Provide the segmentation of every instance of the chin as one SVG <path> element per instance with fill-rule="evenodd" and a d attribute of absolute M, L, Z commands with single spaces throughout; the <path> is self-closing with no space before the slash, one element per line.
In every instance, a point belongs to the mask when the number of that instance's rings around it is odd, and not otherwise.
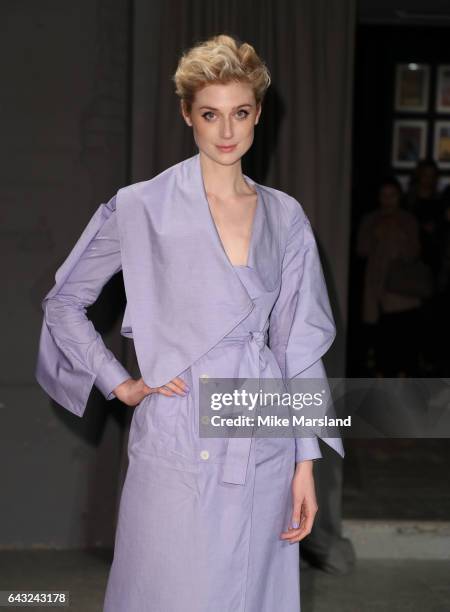
<path fill-rule="evenodd" d="M 210 148 L 202 149 L 199 150 L 203 153 L 208 157 L 218 163 L 224 165 L 232 165 L 241 159 L 243 155 L 239 146 L 236 149 L 229 153 L 221 153 L 214 145 Z"/>
<path fill-rule="evenodd" d="M 248 143 L 239 143 L 235 150 L 230 153 L 221 154 L 217 149 L 214 154 L 215 159 L 216 159 L 221 163 L 228 165 L 235 163 L 245 155 L 250 149 L 252 145 L 252 142 Z"/>

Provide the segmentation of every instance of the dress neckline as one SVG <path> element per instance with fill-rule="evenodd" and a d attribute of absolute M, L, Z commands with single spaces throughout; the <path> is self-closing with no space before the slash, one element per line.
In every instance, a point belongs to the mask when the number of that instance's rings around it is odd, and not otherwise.
<path fill-rule="evenodd" d="M 208 214 L 209 220 L 214 230 L 215 235 L 228 263 L 233 268 L 251 268 L 253 264 L 256 236 L 259 220 L 262 213 L 261 209 L 262 205 L 261 198 L 257 183 L 244 174 L 243 173 L 244 180 L 248 186 L 254 188 L 256 196 L 256 207 L 252 221 L 250 238 L 247 253 L 247 263 L 235 265 L 231 261 L 221 239 L 216 223 L 212 214 L 204 183 L 200 160 L 198 156 L 198 167 L 201 189 L 205 206 Z"/>

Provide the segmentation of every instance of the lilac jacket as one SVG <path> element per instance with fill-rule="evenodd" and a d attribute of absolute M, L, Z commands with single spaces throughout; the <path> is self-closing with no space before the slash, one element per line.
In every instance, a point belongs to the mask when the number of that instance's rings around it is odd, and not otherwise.
<path fill-rule="evenodd" d="M 109 399 L 114 398 L 113 388 L 132 376 L 105 345 L 86 315 L 86 307 L 93 303 L 109 278 L 122 269 L 127 301 L 121 328 L 121 335 L 133 338 L 138 363 L 144 381 L 151 387 L 161 386 L 177 376 L 208 351 L 248 315 L 254 305 L 224 249 L 209 209 L 201 173 L 200 156 L 197 154 L 170 167 L 151 179 L 123 187 L 106 203 L 100 204 L 66 259 L 56 272 L 54 285 L 42 302 L 44 317 L 40 338 L 35 375 L 42 388 L 58 403 L 78 416 L 83 416 L 93 384 Z M 257 183 L 245 175 L 246 181 L 256 189 L 260 205 L 254 228 L 253 266 L 257 268 L 268 290 L 280 289 L 270 316 L 269 345 L 285 378 L 316 377 L 327 379 L 321 358 L 335 339 L 335 327 L 316 243 L 309 221 L 297 200 L 283 192 Z M 109 243 L 104 254 L 95 258 L 95 268 L 99 282 L 87 291 L 78 290 L 72 273 L 82 278 L 83 266 L 89 265 L 89 255 L 97 256 L 96 245 L 101 238 Z M 341 438 L 321 438 L 343 457 L 344 451 Z"/>

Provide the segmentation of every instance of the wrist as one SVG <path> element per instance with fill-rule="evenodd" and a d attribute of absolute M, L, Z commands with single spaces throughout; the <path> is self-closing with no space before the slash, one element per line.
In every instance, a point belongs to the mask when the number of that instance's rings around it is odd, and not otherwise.
<path fill-rule="evenodd" d="M 296 471 L 302 470 L 300 471 L 312 470 L 314 461 L 313 459 L 307 459 L 300 461 L 296 462 Z"/>
<path fill-rule="evenodd" d="M 133 378 L 129 378 L 117 386 L 113 391 L 113 392 L 118 399 L 122 399 L 123 400 L 126 396 L 128 390 L 134 382 L 135 382 Z"/>

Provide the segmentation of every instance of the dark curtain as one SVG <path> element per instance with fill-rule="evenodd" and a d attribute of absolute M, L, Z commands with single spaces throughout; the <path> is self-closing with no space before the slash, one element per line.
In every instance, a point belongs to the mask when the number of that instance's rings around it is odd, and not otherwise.
<path fill-rule="evenodd" d="M 355 0 L 226 0 L 166 0 L 162 1 L 134 0 L 134 22 L 131 181 L 146 180 L 171 165 L 197 152 L 190 130 L 181 118 L 172 80 L 181 52 L 197 42 L 219 33 L 227 33 L 251 44 L 266 62 L 272 75 L 272 83 L 264 102 L 261 120 L 256 129 L 255 142 L 243 161 L 243 172 L 259 182 L 285 191 L 298 199 L 309 216 L 318 240 L 338 330 L 337 338 L 327 358 L 328 375 L 341 376 L 345 375 L 345 353 L 348 251 L 350 208 L 350 163 Z"/>

